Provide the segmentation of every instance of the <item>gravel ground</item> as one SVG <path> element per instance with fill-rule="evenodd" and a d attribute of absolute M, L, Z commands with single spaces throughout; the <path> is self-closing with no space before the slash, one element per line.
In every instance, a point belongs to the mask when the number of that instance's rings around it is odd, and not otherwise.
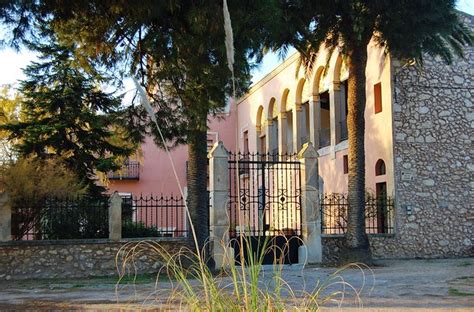
<path fill-rule="evenodd" d="M 322 311 L 339 310 L 339 303 L 344 310 L 353 311 L 474 311 L 474 258 L 462 259 L 416 260 L 391 260 L 379 261 L 376 266 L 362 271 L 356 268 L 348 269 L 338 274 L 338 278 L 333 280 L 335 282 L 343 280 L 360 291 L 358 302 L 354 292 L 346 288 L 344 301 L 337 300 L 326 305 Z M 180 306 L 172 306 L 166 309 L 160 298 L 167 298 L 171 287 L 170 282 L 160 281 L 155 285 L 151 277 L 142 277 L 134 283 L 130 282 L 122 285 L 116 291 L 114 278 L 52 280 L 0 281 L 0 310 L 44 311 L 65 310 L 95 311 L 100 310 L 114 311 L 161 310 L 180 310 Z M 313 290 L 318 281 L 329 281 L 336 270 L 335 268 L 303 267 L 294 266 L 284 268 L 282 276 L 296 293 Z M 263 273 L 264 284 L 271 285 L 273 273 L 266 267 Z M 341 287 L 341 283 L 329 286 L 327 292 L 333 292 Z M 221 282 L 226 283 L 225 277 Z"/>

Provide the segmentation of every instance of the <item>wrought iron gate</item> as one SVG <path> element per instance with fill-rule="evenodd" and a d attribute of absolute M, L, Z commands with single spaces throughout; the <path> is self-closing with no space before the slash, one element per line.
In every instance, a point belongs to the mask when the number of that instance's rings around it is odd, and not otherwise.
<path fill-rule="evenodd" d="M 233 242 L 234 248 L 238 248 L 240 243 L 239 236 L 244 234 L 246 241 L 251 244 L 253 252 L 260 252 L 265 240 L 268 243 L 264 263 L 273 263 L 275 256 L 279 259 L 283 251 L 285 263 L 298 263 L 298 248 L 300 244 L 301 228 L 301 190 L 300 163 L 295 155 L 276 155 L 242 154 L 230 154 L 229 163 L 229 189 L 230 198 L 228 207 L 230 220 L 230 230 L 229 235 Z M 248 249 L 244 248 L 246 254 Z M 235 257 L 239 257 L 238 252 Z"/>

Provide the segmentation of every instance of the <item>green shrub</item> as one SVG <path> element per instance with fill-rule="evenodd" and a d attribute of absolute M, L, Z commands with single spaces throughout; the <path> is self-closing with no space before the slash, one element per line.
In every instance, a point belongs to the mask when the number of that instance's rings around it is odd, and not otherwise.
<path fill-rule="evenodd" d="M 146 226 L 146 224 L 140 221 L 141 222 L 137 222 L 129 221 L 128 220 L 123 222 L 122 227 L 122 237 L 125 238 L 132 238 L 155 237 L 159 237 L 163 235 L 161 233 L 156 226 Z"/>

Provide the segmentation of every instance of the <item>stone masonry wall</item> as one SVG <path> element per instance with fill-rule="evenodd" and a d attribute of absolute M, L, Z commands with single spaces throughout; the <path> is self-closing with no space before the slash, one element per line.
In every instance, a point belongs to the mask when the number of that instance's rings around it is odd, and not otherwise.
<path fill-rule="evenodd" d="M 129 252 L 133 247 L 137 251 L 142 251 L 137 256 L 133 265 L 129 261 L 126 267 L 127 271 L 133 274 L 135 265 L 139 274 L 156 272 L 162 264 L 162 257 L 147 244 L 136 245 L 141 242 L 111 242 L 107 240 L 77 240 L 73 241 L 36 241 L 8 242 L 0 243 L 0 280 L 42 278 L 63 278 L 117 275 L 116 256 L 122 246 Z M 191 246 L 188 240 L 167 238 L 153 241 L 154 246 L 160 246 L 172 254 L 179 252 L 181 248 Z M 122 252 L 118 258 L 118 263 L 122 264 L 121 258 Z"/>
<path fill-rule="evenodd" d="M 453 64 L 448 66 L 440 59 L 429 57 L 424 58 L 424 67 L 421 72 L 412 67 L 394 66 L 393 120 L 394 126 L 394 157 L 396 192 L 396 236 L 385 244 L 377 246 L 386 258 L 440 257 L 474 256 L 474 211 L 473 206 L 474 190 L 474 130 L 474 48 L 465 48 L 465 59 L 456 58 Z M 462 18 L 474 30 L 474 17 L 463 14 Z"/>

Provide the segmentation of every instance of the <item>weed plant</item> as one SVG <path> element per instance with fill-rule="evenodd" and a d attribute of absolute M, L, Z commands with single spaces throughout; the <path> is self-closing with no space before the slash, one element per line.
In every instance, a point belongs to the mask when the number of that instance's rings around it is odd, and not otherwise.
<path fill-rule="evenodd" d="M 235 258 L 233 249 L 228 245 L 224 246 L 224 259 L 228 259 L 223 269 L 215 271 L 210 268 L 209 261 L 198 257 L 191 247 L 183 247 L 178 253 L 172 253 L 158 242 L 151 241 L 131 242 L 123 246 L 117 256 L 117 262 L 119 270 L 119 280 L 117 284 L 117 293 L 120 289 L 121 281 L 128 276 L 138 276 L 139 268 L 138 260 L 145 255 L 154 256 L 162 261 L 161 268 L 156 276 L 155 289 L 149 300 L 144 302 L 144 306 L 151 306 L 163 309 L 202 311 L 316 311 L 323 305 L 335 305 L 340 306 L 350 298 L 352 305 L 361 306 L 361 293 L 365 286 L 365 274 L 366 266 L 359 264 L 353 264 L 342 267 L 323 281 L 318 281 L 313 285 L 304 285 L 303 281 L 297 285 L 285 279 L 283 261 L 288 250 L 276 248 L 271 239 L 266 239 L 258 250 L 253 249 L 248 238 L 243 235 L 236 239 L 241 241 Z M 357 288 L 345 281 L 342 274 L 346 270 L 355 268 L 361 271 L 362 285 Z M 273 254 L 273 263 L 270 267 L 263 265 L 263 258 L 269 253 Z M 304 273 L 302 266 L 302 272 L 290 271 L 300 275 Z"/>

